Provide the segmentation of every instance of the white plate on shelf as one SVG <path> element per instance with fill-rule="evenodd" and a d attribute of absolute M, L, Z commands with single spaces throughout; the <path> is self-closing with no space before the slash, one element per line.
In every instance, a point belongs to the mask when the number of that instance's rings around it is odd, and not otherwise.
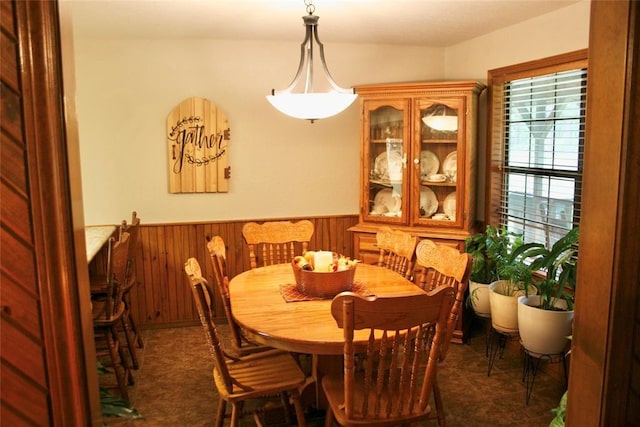
<path fill-rule="evenodd" d="M 455 220 L 456 216 L 456 192 L 454 191 L 447 195 L 443 203 L 443 210 L 445 214 L 450 220 Z"/>
<path fill-rule="evenodd" d="M 401 195 L 391 189 L 387 188 L 379 191 L 374 198 L 374 204 L 371 213 L 374 214 L 389 216 L 393 216 L 401 211 L 402 201 Z"/>
<path fill-rule="evenodd" d="M 430 175 L 437 174 L 440 165 L 438 157 L 432 151 L 426 150 L 422 150 L 420 160 L 421 176 L 425 177 Z"/>
<path fill-rule="evenodd" d="M 403 164 L 402 159 L 402 155 L 397 151 L 389 151 L 389 155 L 386 151 L 377 156 L 374 162 L 374 173 L 381 179 L 385 179 L 402 180 L 402 168 Z"/>
<path fill-rule="evenodd" d="M 456 182 L 457 170 L 457 151 L 453 151 L 447 155 L 443 163 L 442 170 L 444 174 L 448 177 L 450 177 L 452 181 Z"/>
<path fill-rule="evenodd" d="M 438 201 L 436 196 L 434 192 L 430 188 L 426 187 L 422 187 L 420 193 L 420 206 L 423 211 L 424 209 L 424 214 L 421 213 L 421 216 L 425 217 L 429 217 L 437 211 L 438 207 Z"/>

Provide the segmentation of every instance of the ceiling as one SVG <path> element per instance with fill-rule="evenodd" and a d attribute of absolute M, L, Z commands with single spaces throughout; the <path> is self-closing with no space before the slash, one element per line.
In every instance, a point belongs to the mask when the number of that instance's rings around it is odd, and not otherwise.
<path fill-rule="evenodd" d="M 304 0 L 72 0 L 75 37 L 163 39 L 213 39 L 302 41 L 304 34 L 302 16 L 307 13 Z M 314 0 L 315 14 L 320 17 L 318 29 L 321 42 L 419 45 L 437 47 L 450 46 L 570 5 L 582 0 Z"/>

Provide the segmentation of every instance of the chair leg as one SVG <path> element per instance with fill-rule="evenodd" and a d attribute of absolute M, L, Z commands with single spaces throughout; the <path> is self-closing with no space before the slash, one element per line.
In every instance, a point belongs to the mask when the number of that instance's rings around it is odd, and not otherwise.
<path fill-rule="evenodd" d="M 223 398 L 219 397 L 216 418 L 216 427 L 223 427 L 224 423 L 226 408 L 226 402 Z"/>
<path fill-rule="evenodd" d="M 135 319 L 133 317 L 130 313 L 131 313 L 130 306 L 131 308 L 130 297 L 130 293 L 126 292 L 123 296 L 123 301 L 125 305 L 126 315 L 127 315 L 130 327 L 133 333 L 134 341 L 135 345 L 139 348 L 144 348 L 144 343 L 141 335 L 136 325 Z"/>
<path fill-rule="evenodd" d="M 112 363 L 116 379 L 121 395 L 124 400 L 129 401 L 127 386 L 127 373 L 120 356 L 120 347 L 116 327 L 113 327 L 105 329 L 105 338 L 107 342 L 108 349 Z"/>
<path fill-rule="evenodd" d="M 325 423 L 325 427 L 332 427 L 333 423 L 333 412 L 330 406 L 326 409 Z"/>
<path fill-rule="evenodd" d="M 125 311 L 122 317 L 122 326 L 127 344 L 130 359 L 131 359 L 132 368 L 136 370 L 139 369 L 139 365 L 136 348 L 135 341 L 135 337 L 130 324 L 130 318 L 128 312 L 128 310 L 125 306 Z"/>
<path fill-rule="evenodd" d="M 289 404 L 288 393 L 284 392 L 280 394 L 281 403 L 283 406 L 284 415 L 286 424 L 290 424 L 291 422 L 291 414 Z"/>
<path fill-rule="evenodd" d="M 113 328 L 113 332 L 118 340 L 118 351 L 120 360 L 122 365 L 124 369 L 125 377 L 128 385 L 134 385 L 135 381 L 132 372 L 133 366 L 128 357 L 127 356 L 128 351 L 123 346 L 118 334 L 119 334 L 118 326 L 114 324 Z"/>
<path fill-rule="evenodd" d="M 306 424 L 303 410 L 300 398 L 300 394 L 296 391 L 292 392 L 292 398 L 296 414 L 297 421 L 298 425 L 304 427 Z"/>
<path fill-rule="evenodd" d="M 437 378 L 434 378 L 433 392 L 436 409 L 436 413 L 439 427 L 445 427 L 446 425 L 445 413 L 441 393 L 437 382 Z"/>
<path fill-rule="evenodd" d="M 230 426 L 233 427 L 237 427 L 238 425 L 238 421 L 240 417 L 240 411 L 237 404 L 235 403 L 231 403 L 232 408 L 231 415 Z"/>
<path fill-rule="evenodd" d="M 261 421 L 258 413 L 256 412 L 258 411 L 254 411 L 253 416 L 254 422 L 256 425 L 256 427 L 263 427 L 262 421 Z"/>

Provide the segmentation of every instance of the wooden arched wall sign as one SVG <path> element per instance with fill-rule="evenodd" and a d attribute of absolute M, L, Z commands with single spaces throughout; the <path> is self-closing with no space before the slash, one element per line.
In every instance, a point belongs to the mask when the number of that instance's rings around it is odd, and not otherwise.
<path fill-rule="evenodd" d="M 223 111 L 207 99 L 196 97 L 192 97 L 183 101 L 170 112 L 167 118 L 167 137 L 169 181 L 169 193 L 228 192 L 228 182 L 230 178 L 230 166 L 228 166 L 228 150 L 230 139 L 230 131 L 227 119 Z"/>

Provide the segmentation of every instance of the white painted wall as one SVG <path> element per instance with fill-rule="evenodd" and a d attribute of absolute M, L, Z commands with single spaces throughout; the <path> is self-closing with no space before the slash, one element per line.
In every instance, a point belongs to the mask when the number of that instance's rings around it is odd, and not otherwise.
<path fill-rule="evenodd" d="M 202 40 L 97 40 L 76 38 L 74 43 L 85 224 L 117 223 L 136 209 L 146 223 L 163 223 L 354 214 L 359 211 L 359 116 L 357 103 L 340 115 L 313 124 L 286 117 L 272 108 L 265 98 L 272 88 L 281 89 L 289 83 L 297 66 L 299 43 Z M 408 46 L 325 44 L 328 65 L 334 78 L 344 87 L 360 84 L 426 80 L 485 79 L 488 69 L 588 47 L 589 2 L 585 1 L 552 13 L 446 49 Z M 172 194 L 168 193 L 168 165 L 165 130 L 167 114 L 181 101 L 192 96 L 206 97 L 226 112 L 231 130 L 229 161 L 231 168 L 230 192 L 226 193 Z"/>
<path fill-rule="evenodd" d="M 486 83 L 488 70 L 583 49 L 588 47 L 590 4 L 590 0 L 584 0 L 553 12 L 507 27 L 448 48 L 446 52 L 446 78 L 452 80 L 468 79 L 481 81 Z"/>
<path fill-rule="evenodd" d="M 77 76 L 77 102 L 85 215 L 86 224 L 114 223 L 136 209 L 146 223 L 184 222 L 345 214 L 357 214 L 359 203 L 359 118 L 357 102 L 341 115 L 312 123 L 289 118 L 276 111 L 265 98 L 272 88 L 281 89 L 288 85 L 297 67 L 299 43 L 228 41 L 127 40 L 98 40 L 76 39 L 75 43 Z M 165 130 L 167 114 L 181 101 L 192 96 L 205 97 L 224 110 L 230 125 L 229 163 L 232 167 L 229 193 L 172 194 L 168 193 L 168 165 Z M 327 61 L 334 78 L 342 86 L 389 81 L 434 80 L 441 78 L 444 65 L 444 50 L 439 48 L 360 45 L 325 45 Z"/>

